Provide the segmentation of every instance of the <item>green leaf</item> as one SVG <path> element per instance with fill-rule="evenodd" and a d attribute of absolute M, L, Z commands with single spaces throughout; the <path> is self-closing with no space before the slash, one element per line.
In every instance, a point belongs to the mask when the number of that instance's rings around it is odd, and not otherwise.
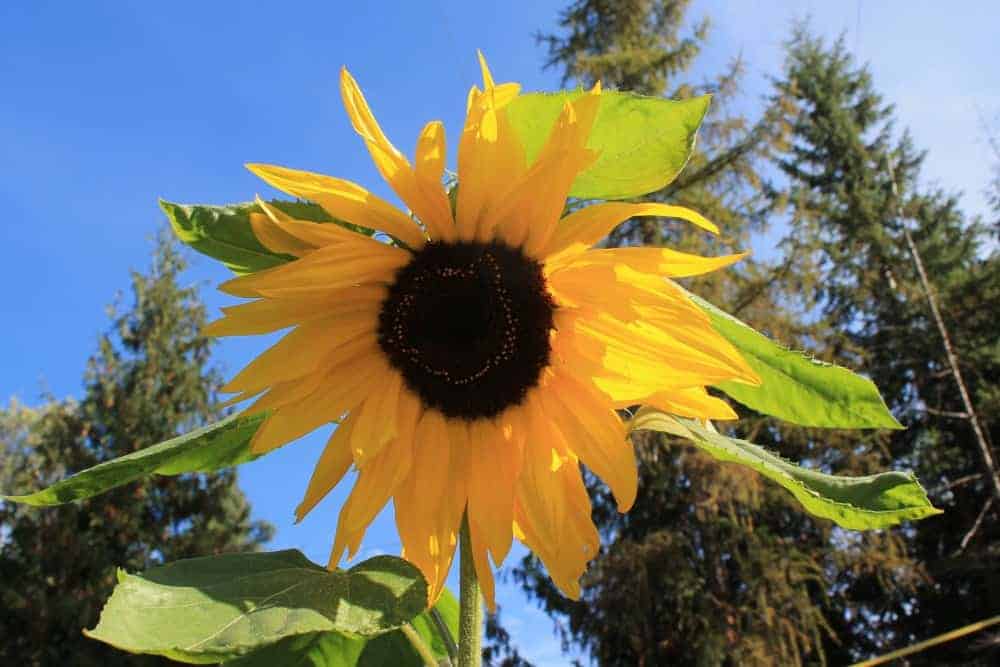
<path fill-rule="evenodd" d="M 614 91 L 605 91 L 586 147 L 599 151 L 599 156 L 592 166 L 577 177 L 570 192 L 571 196 L 583 199 L 627 199 L 659 190 L 675 179 L 685 165 L 693 150 L 697 131 L 708 109 L 710 96 L 681 100 L 670 100 Z M 565 103 L 585 93 L 581 91 L 555 93 L 532 93 L 519 96 L 508 105 L 508 117 L 521 138 L 529 161 L 537 156 Z"/>
<path fill-rule="evenodd" d="M 352 638 L 336 632 L 316 633 L 285 638 L 276 643 L 225 663 L 229 667 L 366 667 L 381 667 L 385 665 L 396 667 L 423 667 L 423 662 L 402 631 L 396 629 L 372 638 Z M 421 638 L 439 660 L 447 658 L 447 651 L 430 618 L 430 611 L 425 611 L 411 620 L 411 624 Z M 458 600 L 446 589 L 435 607 L 442 616 L 453 635 L 458 636 Z"/>
<path fill-rule="evenodd" d="M 119 574 L 119 583 L 102 611 L 98 627 L 84 634 L 128 652 L 160 655 L 187 662 L 216 662 L 241 656 L 289 637 L 314 633 L 337 632 L 353 637 L 371 637 L 399 627 L 426 609 L 428 586 L 418 570 L 407 561 L 391 556 L 377 556 L 346 570 L 330 571 L 312 562 L 295 549 L 276 552 L 231 554 L 178 561 L 137 575 Z"/>
<path fill-rule="evenodd" d="M 4 500 L 37 506 L 50 506 L 88 498 L 152 474 L 169 475 L 197 472 L 210 472 L 242 463 L 257 458 L 249 451 L 249 442 L 266 416 L 262 414 L 247 417 L 237 414 L 215 423 L 177 437 L 100 464 L 77 473 L 46 488 L 27 495 L 0 496 L 0 500 Z"/>
<path fill-rule="evenodd" d="M 439 660 L 448 657 L 448 651 L 445 642 L 431 617 L 431 611 L 427 610 L 415 618 L 411 623 L 416 631 Z M 449 589 L 445 588 L 434 608 L 448 630 L 452 642 L 456 642 L 459 635 L 459 602 Z M 378 637 L 370 646 L 363 658 L 371 660 L 370 665 L 374 666 L 387 663 L 378 661 L 379 655 L 377 643 Z M 416 652 L 411 649 L 414 659 L 417 659 Z"/>
<path fill-rule="evenodd" d="M 249 213 L 260 212 L 259 206 L 253 202 L 223 206 L 175 204 L 161 199 L 160 206 L 167 216 L 175 233 L 179 239 L 201 253 L 221 261 L 234 272 L 241 275 L 273 267 L 295 259 L 291 256 L 273 252 L 262 245 L 255 236 L 249 221 Z M 324 223 L 339 224 L 357 232 L 370 235 L 373 231 L 334 219 L 319 206 L 308 202 L 274 200 L 269 203 L 296 219 Z"/>
<path fill-rule="evenodd" d="M 325 633 L 313 633 L 285 638 L 271 645 L 224 663 L 228 667 L 353 667 L 357 664 L 368 642 L 364 639 L 349 637 L 340 633 L 329 632 Z"/>
<path fill-rule="evenodd" d="M 776 482 L 793 494 L 809 513 L 832 520 L 844 528 L 858 530 L 882 528 L 907 520 L 915 520 L 942 513 L 931 505 L 926 493 L 912 473 L 893 471 L 860 477 L 846 477 L 831 475 L 800 467 L 755 444 L 722 435 L 694 420 L 678 418 L 649 408 L 642 408 L 629 423 L 629 431 L 642 430 L 659 431 L 686 438 L 717 459 L 747 466 Z"/>
<path fill-rule="evenodd" d="M 726 382 L 715 385 L 732 398 L 758 412 L 777 417 L 785 421 L 805 426 L 839 428 L 877 428 L 898 429 L 903 428 L 890 412 L 874 384 L 869 380 L 845 368 L 813 359 L 805 354 L 785 348 L 701 298 L 689 293 L 694 302 L 708 314 L 716 331 L 737 348 L 762 381 L 760 387 L 734 382 Z"/>

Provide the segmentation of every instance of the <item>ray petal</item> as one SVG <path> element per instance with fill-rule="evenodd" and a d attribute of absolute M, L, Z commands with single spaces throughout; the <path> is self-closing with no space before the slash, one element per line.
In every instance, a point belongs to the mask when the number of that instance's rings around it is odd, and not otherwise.
<path fill-rule="evenodd" d="M 274 187 L 294 196 L 309 200 L 318 204 L 334 217 L 363 227 L 382 231 L 398 239 L 414 250 L 421 248 L 425 241 L 422 231 L 405 213 L 360 186 L 349 181 L 319 174 L 272 165 L 250 163 L 246 165 L 249 170 Z"/>
<path fill-rule="evenodd" d="M 396 193 L 430 230 L 436 230 L 440 233 L 452 226 L 450 206 L 439 173 L 436 178 L 423 167 L 418 174 L 406 158 L 389 140 L 381 129 L 357 83 L 345 67 L 341 72 L 341 91 L 344 104 L 356 132 L 363 138 L 376 166 L 383 177 Z M 426 148 L 429 143 L 436 146 L 442 168 L 444 159 L 444 141 L 443 126 L 439 123 L 426 126 L 422 138 L 426 136 L 427 140 L 418 142 L 418 163 L 422 161 L 421 148 Z"/>
<path fill-rule="evenodd" d="M 585 207 L 568 215 L 560 220 L 552 237 L 542 254 L 545 258 L 576 247 L 577 253 L 592 246 L 609 234 L 616 227 L 631 217 L 652 216 L 682 219 L 710 232 L 718 234 L 718 227 L 696 212 L 684 207 L 653 202 L 645 203 L 604 202 Z"/>
<path fill-rule="evenodd" d="M 349 416 L 342 423 L 335 427 L 315 467 L 302 501 L 295 510 L 296 523 L 301 521 L 344 477 L 349 469 L 352 462 L 351 450 L 349 442 L 353 419 Z"/>

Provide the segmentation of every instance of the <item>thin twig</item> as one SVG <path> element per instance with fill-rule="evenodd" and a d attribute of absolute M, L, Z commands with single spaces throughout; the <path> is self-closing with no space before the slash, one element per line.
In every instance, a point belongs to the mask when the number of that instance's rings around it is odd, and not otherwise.
<path fill-rule="evenodd" d="M 929 491 L 929 495 L 938 495 L 956 487 L 963 485 L 969 482 L 982 478 L 982 473 L 973 473 L 975 474 L 966 475 L 950 482 L 939 486 Z"/>
<path fill-rule="evenodd" d="M 925 407 L 922 411 L 937 416 L 967 420 L 968 420 L 970 416 L 967 412 L 956 412 L 939 410 L 927 407 Z"/>
<path fill-rule="evenodd" d="M 981 525 L 984 518 L 993 503 L 993 498 L 989 498 L 983 507 L 972 527 L 963 538 L 958 549 L 954 555 L 957 556 L 964 550 Z"/>

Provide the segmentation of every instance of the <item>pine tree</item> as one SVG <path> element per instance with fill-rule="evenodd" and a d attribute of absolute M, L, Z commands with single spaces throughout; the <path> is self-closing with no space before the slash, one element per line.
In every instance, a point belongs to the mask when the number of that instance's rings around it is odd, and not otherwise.
<path fill-rule="evenodd" d="M 791 229 L 819 282 L 794 296 L 818 318 L 817 341 L 871 375 L 906 428 L 883 443 L 886 450 L 901 466 L 915 469 L 945 514 L 895 532 L 904 540 L 913 560 L 926 564 L 926 578 L 908 595 L 889 595 L 863 575 L 844 582 L 851 603 L 837 619 L 842 639 L 851 638 L 851 658 L 896 648 L 1000 613 L 1000 514 L 952 373 L 906 238 L 909 230 L 952 340 L 975 409 L 989 442 L 998 442 L 1000 421 L 996 419 L 1000 389 L 1000 356 L 994 315 L 1000 307 L 1000 256 L 985 226 L 962 215 L 952 194 L 920 187 L 922 158 L 907 133 L 895 137 L 893 108 L 876 93 L 868 70 L 855 64 L 841 40 L 829 46 L 800 26 L 789 43 L 785 72 L 776 85 L 778 95 L 791 102 L 792 147 L 779 164 L 788 180 L 776 197 L 789 202 Z M 968 642 L 956 642 L 913 658 L 914 664 L 996 664 Z"/>
<path fill-rule="evenodd" d="M 781 489 L 736 466 L 721 465 L 687 445 L 652 433 L 636 437 L 641 492 L 634 508 L 622 517 L 600 484 L 590 484 L 604 547 L 583 580 L 583 598 L 578 604 L 565 600 L 551 585 L 538 563 L 529 557 L 512 574 L 549 614 L 564 621 L 563 640 L 587 650 L 601 665 L 720 664 L 798 664 L 822 661 L 827 653 L 835 663 L 838 649 L 829 618 L 840 611 L 832 581 L 842 572 L 871 572 L 886 588 L 904 590 L 915 578 L 897 537 L 889 535 L 839 537 L 830 524 L 805 515 Z M 718 239 L 648 220 L 626 224 L 608 240 L 608 245 L 664 244 L 710 255 L 746 246 L 750 233 L 765 231 L 774 202 L 764 200 L 759 173 L 763 160 L 783 148 L 788 103 L 779 97 L 752 126 L 743 118 L 727 114 L 727 103 L 738 90 L 741 65 L 738 61 L 713 82 L 698 86 L 681 81 L 707 36 L 707 21 L 700 21 L 689 36 L 680 37 L 687 2 L 579 0 L 562 13 L 562 35 L 543 36 L 552 64 L 563 66 L 566 80 L 587 85 L 599 77 L 606 86 L 675 97 L 714 92 L 712 110 L 699 137 L 698 149 L 680 179 L 648 198 L 677 202 L 703 212 L 724 230 Z M 739 269 L 688 282 L 693 290 L 786 343 L 803 345 L 814 334 L 808 324 L 798 324 L 804 314 L 784 307 L 785 260 L 770 264 L 747 261 Z M 811 460 L 829 472 L 858 474 L 885 468 L 888 461 L 877 453 L 859 449 L 853 435 L 789 428 L 743 410 L 740 434 L 796 460 Z M 810 284 L 807 271 L 793 276 L 807 288 Z M 902 581 L 890 581 L 889 572 L 901 573 Z"/>
<path fill-rule="evenodd" d="M 149 478 L 79 503 L 39 509 L 0 502 L 0 660 L 1 664 L 33 666 L 63 665 L 96 666 L 164 664 L 164 659 L 132 656 L 81 636 L 81 629 L 95 626 L 101 608 L 114 586 L 116 567 L 135 572 L 174 559 L 257 548 L 271 537 L 271 526 L 250 520 L 250 509 L 231 472 Z M 220 417 L 215 405 L 220 376 L 209 367 L 210 341 L 200 334 L 206 314 L 194 287 L 181 287 L 177 282 L 185 264 L 169 234 L 160 235 L 149 275 L 132 272 L 133 304 L 125 311 L 113 308 L 111 331 L 100 337 L 97 351 L 89 362 L 80 400 L 49 400 L 35 410 L 13 403 L 0 413 L 1 481 L 4 491 L 38 489 L 74 472 L 151 445 Z"/>

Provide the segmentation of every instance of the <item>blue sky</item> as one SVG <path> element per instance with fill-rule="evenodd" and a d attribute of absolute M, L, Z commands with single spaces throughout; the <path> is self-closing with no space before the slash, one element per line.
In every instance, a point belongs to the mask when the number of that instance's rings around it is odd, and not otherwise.
<path fill-rule="evenodd" d="M 487 54 L 498 80 L 519 80 L 527 90 L 552 90 L 559 84 L 556 71 L 541 71 L 545 56 L 532 34 L 553 29 L 563 1 L 334 3 L 328 2 L 57 2 L 42 0 L 4 0 L 0 8 L 0 225 L 3 343 L 0 349 L 0 397 L 16 396 L 30 405 L 45 389 L 60 397 L 78 394 L 85 363 L 106 323 L 104 308 L 128 283 L 129 268 L 146 268 L 153 235 L 163 222 L 156 199 L 219 203 L 243 201 L 271 192 L 241 167 L 248 160 L 284 164 L 352 179 L 391 199 L 342 110 L 336 83 L 339 66 L 347 64 L 356 76 L 388 135 L 407 153 L 426 120 L 442 119 L 453 141 L 459 131 L 467 88 L 478 80 L 475 49 Z M 709 44 L 696 66 L 696 76 L 708 76 L 740 53 L 749 67 L 745 92 L 737 104 L 755 117 L 769 76 L 780 71 L 782 43 L 794 18 L 811 15 L 814 28 L 830 36 L 846 30 L 847 44 L 872 67 L 877 88 L 896 105 L 899 120 L 928 152 L 926 179 L 958 193 L 968 213 L 983 213 L 991 159 L 978 122 L 1000 116 L 1000 83 L 994 29 L 1000 22 L 1000 5 L 989 3 L 732 2 L 695 0 L 691 18 L 708 13 L 714 22 Z M 274 548 L 298 547 L 315 560 L 325 561 L 344 488 L 339 489 L 297 528 L 290 521 L 323 439 L 316 435 L 241 469 L 241 484 L 253 503 L 255 515 L 278 525 Z M 564 664 L 550 621 L 509 583 L 497 591 L 506 619 L 524 654 L 540 665 Z M 222 266 L 193 254 L 188 280 L 200 286 L 211 309 L 230 302 L 213 289 L 228 276 Z M 215 361 L 231 374 L 263 348 L 264 340 L 225 340 L 218 348 Z M 369 533 L 362 556 L 399 550 L 390 515 L 384 513 Z"/>

